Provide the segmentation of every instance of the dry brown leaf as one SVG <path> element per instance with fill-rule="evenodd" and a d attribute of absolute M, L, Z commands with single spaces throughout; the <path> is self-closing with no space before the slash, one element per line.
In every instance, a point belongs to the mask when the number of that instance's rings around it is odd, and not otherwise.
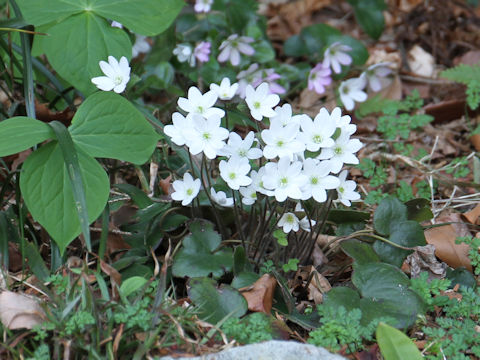
<path fill-rule="evenodd" d="M 408 63 L 410 68 L 412 72 L 418 75 L 425 77 L 431 77 L 434 73 L 434 68 L 435 60 L 433 56 L 418 45 L 414 45 L 408 53 Z"/>
<path fill-rule="evenodd" d="M 463 243 L 459 244 L 454 243 L 457 237 L 470 235 L 467 226 L 463 223 L 459 214 L 452 214 L 438 218 L 438 222 L 454 222 L 456 223 L 431 228 L 425 231 L 425 236 L 427 243 L 435 246 L 435 255 L 451 267 L 456 268 L 464 265 L 469 271 L 472 271 L 472 267 L 469 258 L 468 259 L 469 246 Z"/>
<path fill-rule="evenodd" d="M 407 257 L 406 262 L 410 267 L 410 274 L 413 279 L 419 277 L 420 273 L 424 271 L 427 271 L 429 275 L 429 279 L 438 278 L 445 278 L 446 274 L 447 265 L 443 262 L 438 261 L 435 255 L 435 245 L 429 244 L 425 246 L 420 246 L 416 247 L 415 251 Z"/>
<path fill-rule="evenodd" d="M 473 224 L 479 224 L 480 219 L 480 205 L 479 203 L 476 207 L 469 211 L 461 215 L 462 217 L 470 223 Z"/>
<path fill-rule="evenodd" d="M 480 151 L 480 134 L 475 134 L 470 137 L 470 141 L 474 147 L 476 151 Z"/>
<path fill-rule="evenodd" d="M 170 191 L 170 186 L 172 182 L 172 175 L 170 174 L 167 178 L 159 180 L 159 186 L 162 190 L 162 191 L 165 195 L 169 195 Z"/>
<path fill-rule="evenodd" d="M 265 274 L 259 279 L 251 286 L 244 288 L 239 289 L 241 293 L 247 301 L 248 305 L 248 310 L 256 312 L 263 312 L 267 314 L 270 314 L 273 303 L 273 296 L 274 292 L 277 282 L 274 276 L 267 274 Z"/>
<path fill-rule="evenodd" d="M 5 290 L 0 293 L 0 320 L 4 326 L 11 330 L 23 328 L 31 329 L 36 325 L 41 324 L 45 318 L 45 313 L 39 304 L 39 300 L 20 293 L 16 293 Z"/>
<path fill-rule="evenodd" d="M 332 288 L 328 280 L 315 269 L 316 268 L 311 267 L 310 272 L 312 279 L 308 286 L 309 293 L 308 294 L 308 299 L 313 300 L 315 304 L 319 304 L 323 302 L 323 298 L 325 293 L 329 291 Z"/>

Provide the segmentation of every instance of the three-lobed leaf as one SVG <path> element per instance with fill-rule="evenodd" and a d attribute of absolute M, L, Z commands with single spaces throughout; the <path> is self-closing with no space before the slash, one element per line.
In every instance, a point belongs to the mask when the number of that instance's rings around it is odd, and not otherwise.
<path fill-rule="evenodd" d="M 112 92 L 97 92 L 88 98 L 79 108 L 73 119 L 69 130 L 76 145 L 82 148 L 85 152 L 94 157 L 107 158 L 112 158 L 137 164 L 142 164 L 146 162 L 154 151 L 159 136 L 150 124 L 136 108 L 127 100 L 121 96 Z"/>

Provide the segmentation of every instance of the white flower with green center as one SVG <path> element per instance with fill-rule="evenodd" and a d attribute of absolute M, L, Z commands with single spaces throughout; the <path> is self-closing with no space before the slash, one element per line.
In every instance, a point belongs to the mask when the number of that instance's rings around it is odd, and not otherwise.
<path fill-rule="evenodd" d="M 299 135 L 298 138 L 304 142 L 308 151 L 316 152 L 322 148 L 334 146 L 334 141 L 332 137 L 336 129 L 336 123 L 330 117 L 326 109 L 322 108 L 313 120 L 307 116 L 303 117 L 300 124 L 302 131 Z"/>
<path fill-rule="evenodd" d="M 350 135 L 346 133 L 341 133 L 339 137 L 335 140 L 335 144 L 329 148 L 323 148 L 320 154 L 317 158 L 321 160 L 329 160 L 330 162 L 331 170 L 330 171 L 335 174 L 339 172 L 344 164 L 358 164 L 359 162 L 358 158 L 353 154 L 360 150 L 363 145 L 358 139 L 350 139 Z"/>
<path fill-rule="evenodd" d="M 228 161 L 222 160 L 219 162 L 220 175 L 230 188 L 234 190 L 238 190 L 242 186 L 247 186 L 252 183 L 252 179 L 247 176 L 251 168 L 248 159 L 244 158 L 235 158 L 231 157 Z"/>
<path fill-rule="evenodd" d="M 291 123 L 283 127 L 280 121 L 271 121 L 270 128 L 262 131 L 261 136 L 265 144 L 263 151 L 264 158 L 272 159 L 278 156 L 279 158 L 283 157 L 287 157 L 292 160 L 295 153 L 303 152 L 305 149 L 305 144 L 297 139 L 297 135 L 299 134 L 299 124 Z"/>
<path fill-rule="evenodd" d="M 193 115 L 193 127 L 184 129 L 184 136 L 187 141 L 186 145 L 189 147 L 189 150 L 192 155 L 196 155 L 203 152 L 208 159 L 214 159 L 218 153 L 225 145 L 224 140 L 228 137 L 229 133 L 227 129 L 220 127 L 221 123 L 221 118 L 217 115 L 213 115 L 206 119 L 198 115 Z"/>
<path fill-rule="evenodd" d="M 210 194 L 213 201 L 214 201 L 219 205 L 225 207 L 232 207 L 234 203 L 234 201 L 232 197 L 227 197 L 225 192 L 223 191 L 218 191 L 217 193 L 213 187 L 210 190 Z"/>
<path fill-rule="evenodd" d="M 356 102 L 364 102 L 368 97 L 364 89 L 366 85 L 366 76 L 361 76 L 358 78 L 352 78 L 342 82 L 339 87 L 339 92 L 340 98 L 342 102 L 347 110 L 353 110 Z"/>
<path fill-rule="evenodd" d="M 117 93 L 120 93 L 124 91 L 128 82 L 130 79 L 130 67 L 127 58 L 124 56 L 121 57 L 119 62 L 112 56 L 108 56 L 108 63 L 104 61 L 100 61 L 99 64 L 102 71 L 106 76 L 95 77 L 91 79 L 91 82 L 97 86 L 101 90 L 106 91 L 110 91 L 112 90 Z"/>
<path fill-rule="evenodd" d="M 355 124 L 351 124 L 351 117 L 348 115 L 342 115 L 341 108 L 337 107 L 332 110 L 332 111 L 330 115 L 331 120 L 335 122 L 337 128 L 340 128 L 342 133 L 346 133 L 349 135 L 351 135 L 356 132 L 357 127 Z M 324 111 L 328 113 L 328 112 L 325 108 L 321 108 L 320 112 Z"/>
<path fill-rule="evenodd" d="M 189 173 L 185 173 L 183 179 L 184 180 L 177 180 L 173 182 L 172 186 L 175 191 L 171 194 L 171 198 L 176 201 L 182 201 L 182 205 L 185 206 L 191 203 L 194 198 L 198 195 L 200 188 L 200 179 L 194 179 Z"/>
<path fill-rule="evenodd" d="M 312 197 L 316 202 L 322 203 L 326 201 L 327 197 L 327 190 L 337 188 L 340 183 L 339 179 L 335 176 L 329 175 L 331 167 L 331 163 L 328 161 L 319 161 L 308 157 L 303 163 L 303 173 L 308 179 L 307 183 L 302 188 L 302 200 L 306 200 Z"/>
<path fill-rule="evenodd" d="M 288 157 L 283 157 L 276 163 L 270 162 L 265 165 L 265 173 L 262 177 L 263 184 L 266 189 L 273 190 L 276 200 L 280 202 L 285 201 L 287 197 L 298 200 L 302 198 L 302 193 L 301 188 L 307 183 L 308 179 L 302 172 L 302 163 L 298 161 L 291 162 Z"/>
<path fill-rule="evenodd" d="M 391 83 L 391 78 L 387 77 L 392 73 L 392 69 L 390 67 L 391 63 L 387 62 L 383 62 L 381 63 L 374 64 L 368 67 L 366 71 L 363 73 L 367 80 L 369 88 L 374 92 L 378 92 Z"/>
<path fill-rule="evenodd" d="M 276 94 L 270 94 L 269 87 L 268 83 L 261 83 L 255 90 L 251 85 L 247 85 L 246 90 L 246 95 L 245 100 L 250 110 L 252 117 L 256 120 L 261 121 L 265 117 L 272 117 L 276 115 L 275 111 L 272 109 L 280 102 L 280 97 Z"/>
<path fill-rule="evenodd" d="M 221 117 L 225 116 L 225 111 L 219 108 L 213 107 L 218 98 L 217 94 L 213 91 L 209 91 L 202 95 L 199 89 L 193 86 L 188 89 L 188 98 L 179 97 L 177 104 L 180 108 L 188 113 L 197 114 L 202 116 L 208 118 L 213 115 Z"/>
<path fill-rule="evenodd" d="M 294 213 L 288 212 L 284 213 L 278 222 L 278 227 L 283 227 L 283 231 L 288 234 L 291 231 L 297 232 L 299 229 L 299 220 Z"/>
<path fill-rule="evenodd" d="M 355 181 L 351 180 L 345 180 L 348 174 L 348 170 L 343 170 L 339 175 L 339 179 L 340 183 L 337 189 L 338 198 L 336 199 L 346 206 L 351 206 L 351 201 L 360 200 L 360 194 L 355 191 L 356 187 Z"/>
<path fill-rule="evenodd" d="M 172 125 L 166 125 L 164 128 L 164 133 L 171 138 L 172 142 L 177 145 L 182 146 L 189 143 L 189 139 L 185 137 L 185 130 L 193 127 L 193 117 L 189 113 L 185 118 L 180 112 L 176 112 L 172 114 Z"/>
<path fill-rule="evenodd" d="M 188 62 L 191 67 L 195 66 L 195 62 L 194 49 L 188 44 L 178 44 L 173 51 L 173 53 L 177 58 L 179 62 Z"/>
<path fill-rule="evenodd" d="M 242 203 L 245 205 L 251 205 L 255 203 L 257 199 L 257 194 L 255 185 L 253 183 L 247 187 L 240 187 L 239 191 L 242 196 Z"/>
<path fill-rule="evenodd" d="M 308 116 L 304 114 L 298 115 L 292 115 L 292 109 L 291 105 L 287 103 L 282 106 L 276 106 L 275 111 L 276 115 L 271 118 L 271 122 L 276 121 L 276 122 L 280 122 L 282 126 L 286 126 L 291 123 L 294 123 L 300 125 L 303 118 Z"/>
<path fill-rule="evenodd" d="M 247 135 L 244 140 L 237 133 L 233 132 L 229 133 L 229 138 L 226 146 L 221 150 L 220 155 L 230 157 L 234 157 L 252 159 L 259 159 L 262 155 L 262 150 L 256 147 L 252 148 L 255 138 L 253 131 L 250 131 Z"/>
<path fill-rule="evenodd" d="M 230 100 L 234 97 L 236 92 L 237 92 L 239 85 L 238 83 L 230 84 L 230 79 L 226 77 L 221 80 L 220 86 L 214 83 L 210 84 L 210 90 L 214 91 L 218 96 L 219 99 L 224 100 Z"/>
<path fill-rule="evenodd" d="M 252 186 L 254 186 L 255 190 L 260 193 L 267 196 L 273 196 L 274 192 L 265 188 L 264 184 L 262 179 L 265 174 L 266 168 L 265 170 L 265 166 L 263 166 L 257 171 L 253 170 L 250 172 L 250 176 L 252 180 Z"/>

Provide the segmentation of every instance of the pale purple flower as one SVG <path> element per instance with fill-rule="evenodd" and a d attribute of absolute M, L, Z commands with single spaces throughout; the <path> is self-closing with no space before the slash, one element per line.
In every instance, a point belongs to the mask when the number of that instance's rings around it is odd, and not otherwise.
<path fill-rule="evenodd" d="M 199 13 L 203 12 L 206 13 L 210 11 L 211 9 L 211 5 L 213 4 L 213 0 L 196 0 L 194 7 L 195 12 Z"/>
<path fill-rule="evenodd" d="M 138 56 L 139 54 L 143 53 L 147 53 L 151 50 L 151 46 L 149 42 L 147 41 L 147 37 L 145 36 L 140 35 L 136 35 L 136 40 L 132 48 L 132 57 L 134 58 Z"/>
<path fill-rule="evenodd" d="M 244 99 L 246 95 L 246 87 L 255 83 L 261 83 L 262 75 L 260 70 L 258 70 L 259 65 L 255 63 L 252 63 L 247 70 L 240 71 L 237 76 L 239 86 L 237 92 L 240 98 Z M 257 81 L 260 80 L 260 82 Z"/>
<path fill-rule="evenodd" d="M 173 53 L 177 58 L 179 62 L 188 62 L 191 67 L 195 67 L 195 56 L 194 56 L 192 47 L 188 44 L 178 44 L 173 51 Z"/>
<path fill-rule="evenodd" d="M 112 21 L 111 26 L 111 27 L 115 27 L 121 29 L 123 29 L 123 25 L 120 23 L 116 21 Z"/>
<path fill-rule="evenodd" d="M 366 100 L 368 96 L 364 90 L 366 83 L 366 76 L 361 76 L 358 78 L 352 78 L 342 82 L 339 88 L 339 92 L 340 98 L 342 102 L 347 110 L 351 110 L 355 107 L 355 102 L 362 102 Z"/>
<path fill-rule="evenodd" d="M 333 71 L 337 74 L 341 72 L 341 65 L 350 65 L 352 62 L 352 57 L 346 53 L 352 50 L 350 46 L 342 44 L 339 42 L 335 42 L 328 47 L 325 51 L 324 56 L 323 67 L 327 68 L 331 67 Z"/>
<path fill-rule="evenodd" d="M 211 43 L 207 41 L 203 41 L 199 43 L 198 43 L 195 48 L 193 53 L 196 58 L 200 63 L 207 62 L 209 59 L 210 49 L 211 47 Z"/>
<path fill-rule="evenodd" d="M 220 52 L 217 58 L 219 62 L 224 62 L 229 60 L 232 65 L 236 66 L 240 64 L 240 55 L 241 53 L 248 56 L 252 56 L 255 52 L 254 48 L 248 44 L 254 41 L 252 37 L 240 36 L 237 34 L 232 34 L 225 40 L 221 44 L 219 48 Z"/>
<path fill-rule="evenodd" d="M 392 72 L 392 69 L 389 67 L 390 63 L 386 62 L 375 64 L 368 67 L 366 71 L 363 73 L 367 80 L 369 88 L 373 91 L 376 92 L 380 91 L 382 88 L 386 87 L 390 80 L 388 77 Z"/>
<path fill-rule="evenodd" d="M 263 82 L 269 83 L 269 92 L 272 94 L 284 94 L 286 91 L 286 89 L 274 81 L 282 78 L 282 76 L 276 73 L 274 69 L 270 67 L 270 69 L 259 70 L 260 76 L 254 80 L 251 84 L 254 88 Z"/>
<path fill-rule="evenodd" d="M 332 81 L 330 68 L 324 67 L 322 63 L 319 63 L 310 71 L 308 79 L 308 89 L 313 90 L 318 94 L 323 94 L 325 91 L 325 87 L 331 84 Z"/>

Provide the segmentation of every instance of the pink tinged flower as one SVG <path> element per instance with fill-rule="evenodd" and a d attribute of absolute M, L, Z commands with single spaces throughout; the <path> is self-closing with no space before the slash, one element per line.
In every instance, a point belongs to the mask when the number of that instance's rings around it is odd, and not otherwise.
<path fill-rule="evenodd" d="M 229 60 L 232 65 L 236 66 L 240 64 L 241 53 L 248 56 L 252 56 L 255 52 L 254 48 L 250 44 L 255 40 L 253 38 L 244 36 L 238 36 L 238 34 L 232 34 L 225 40 L 221 44 L 219 48 L 220 52 L 217 58 L 219 62 L 224 62 Z"/>
<path fill-rule="evenodd" d="M 301 122 L 301 127 L 302 131 L 299 135 L 299 139 L 304 142 L 308 151 L 316 152 L 322 148 L 330 147 L 334 145 L 334 141 L 332 137 L 336 130 L 336 123 L 330 117 L 328 111 L 323 107 L 313 120 L 307 116 L 304 117 Z"/>
<path fill-rule="evenodd" d="M 172 125 L 166 125 L 164 128 L 164 133 L 171 138 L 172 142 L 177 145 L 182 146 L 186 144 L 188 140 L 185 136 L 185 130 L 190 128 L 190 129 L 194 126 L 191 113 L 184 117 L 180 112 L 176 112 L 172 114 Z"/>
<path fill-rule="evenodd" d="M 357 139 L 350 139 L 350 135 L 345 133 L 341 133 L 339 137 L 335 141 L 334 146 L 329 148 L 323 148 L 320 154 L 317 158 L 321 160 L 329 160 L 331 167 L 331 172 L 335 174 L 339 172 L 344 164 L 358 164 L 359 162 L 358 158 L 354 154 L 362 148 L 363 144 Z"/>
<path fill-rule="evenodd" d="M 254 147 L 253 149 L 252 147 L 255 140 L 254 132 L 250 131 L 247 135 L 244 140 L 236 133 L 232 131 L 229 135 L 229 139 L 226 146 L 222 149 L 220 154 L 224 156 L 231 157 L 235 157 L 249 159 L 259 159 L 263 154 L 261 149 Z"/>
<path fill-rule="evenodd" d="M 284 232 L 288 234 L 291 231 L 297 232 L 299 229 L 299 220 L 294 213 L 288 212 L 284 214 L 283 214 L 279 221 L 278 222 L 278 227 L 282 227 Z"/>
<path fill-rule="evenodd" d="M 147 41 L 147 37 L 145 36 L 140 35 L 136 35 L 136 40 L 132 48 L 132 57 L 134 58 L 138 56 L 139 54 L 143 53 L 147 53 L 151 50 L 151 46 L 149 42 Z"/>
<path fill-rule="evenodd" d="M 286 157 L 290 159 L 293 159 L 294 154 L 305 150 L 305 144 L 297 139 L 297 135 L 299 134 L 299 128 L 298 124 L 293 123 L 283 126 L 278 122 L 271 122 L 270 128 L 262 131 L 261 136 L 265 144 L 263 151 L 263 156 L 268 159 L 272 159 L 278 156 L 280 158 Z"/>
<path fill-rule="evenodd" d="M 260 76 L 255 79 L 251 84 L 254 87 L 256 87 L 263 82 L 269 83 L 269 93 L 274 94 L 284 94 L 286 91 L 286 89 L 274 81 L 280 79 L 281 79 L 281 75 L 277 74 L 274 69 L 264 69 L 259 71 Z"/>
<path fill-rule="evenodd" d="M 276 106 L 279 102 L 281 98 L 276 94 L 269 94 L 269 87 L 267 83 L 262 83 L 255 89 L 250 85 L 247 86 L 246 91 L 246 96 L 245 100 L 250 110 L 251 116 L 256 120 L 261 121 L 265 115 L 265 117 L 270 117 L 275 116 L 275 112 L 272 107 Z"/>
<path fill-rule="evenodd" d="M 341 65 L 350 65 L 352 62 L 352 57 L 346 53 L 353 49 L 351 47 L 340 43 L 341 42 L 335 42 L 328 47 L 325 51 L 324 56 L 323 67 L 326 68 L 331 67 L 333 71 L 337 74 L 341 72 Z"/>
<path fill-rule="evenodd" d="M 214 159 L 218 153 L 225 145 L 224 141 L 228 136 L 229 133 L 227 129 L 220 127 L 221 119 L 218 115 L 213 115 L 206 119 L 198 115 L 193 115 L 193 128 L 185 129 L 184 135 L 186 139 L 188 139 L 187 145 L 191 154 L 196 155 L 203 152 L 208 159 Z"/>
<path fill-rule="evenodd" d="M 194 179 L 189 173 L 185 173 L 183 179 L 184 180 L 177 180 L 173 182 L 172 186 L 175 191 L 171 194 L 171 198 L 176 201 L 182 201 L 182 205 L 185 206 L 191 203 L 194 198 L 198 195 L 200 188 L 200 179 Z"/>
<path fill-rule="evenodd" d="M 364 90 L 366 83 L 366 76 L 361 76 L 358 78 L 352 78 L 342 82 L 339 88 L 339 92 L 340 98 L 342 102 L 347 110 L 351 110 L 355 107 L 355 102 L 362 102 L 366 100 L 368 96 Z"/>
<path fill-rule="evenodd" d="M 224 100 L 231 100 L 235 95 L 238 89 L 239 85 L 238 83 L 230 84 L 230 79 L 226 77 L 221 80 L 220 86 L 214 83 L 210 84 L 210 90 L 214 91 L 218 96 L 219 99 Z"/>
<path fill-rule="evenodd" d="M 263 183 L 266 188 L 274 191 L 274 195 L 277 201 L 282 202 L 288 198 L 299 200 L 302 196 L 301 186 L 302 188 L 308 180 L 306 176 L 302 174 L 302 163 L 298 161 L 292 163 L 288 157 L 283 157 L 276 163 L 269 162 L 265 166 L 265 174 L 262 178 Z"/>
<path fill-rule="evenodd" d="M 112 90 L 117 93 L 120 93 L 124 91 L 128 82 L 130 79 L 130 67 L 127 58 L 124 56 L 121 57 L 119 62 L 112 56 L 108 56 L 108 63 L 104 61 L 100 61 L 99 64 L 102 71 L 106 76 L 95 77 L 91 79 L 91 82 L 97 86 L 101 90 L 106 91 L 110 91 Z"/>
<path fill-rule="evenodd" d="M 330 68 L 324 67 L 322 63 L 319 63 L 310 71 L 308 79 L 308 89 L 313 90 L 318 94 L 322 94 L 325 92 L 326 86 L 330 85 L 332 81 Z"/>
<path fill-rule="evenodd" d="M 232 197 L 227 197 L 225 192 L 223 191 L 218 191 L 217 193 L 213 187 L 210 190 L 210 195 L 213 201 L 219 205 L 225 207 L 231 207 L 234 205 L 234 201 Z"/>
<path fill-rule="evenodd" d="M 355 181 L 351 180 L 346 180 L 348 172 L 347 170 L 343 170 L 339 175 L 339 179 L 340 183 L 337 188 L 338 200 L 346 206 L 351 206 L 351 201 L 360 200 L 360 194 L 355 191 L 356 185 Z"/>
<path fill-rule="evenodd" d="M 240 187 L 249 185 L 252 183 L 252 179 L 249 177 L 247 175 L 251 168 L 251 167 L 247 159 L 232 158 L 227 161 L 221 160 L 219 164 L 220 175 L 230 188 L 234 190 L 239 190 Z"/>
<path fill-rule="evenodd" d="M 211 10 L 211 5 L 213 4 L 213 0 L 196 0 L 194 7 L 195 12 L 200 13 L 202 12 L 207 13 Z"/>
<path fill-rule="evenodd" d="M 221 109 L 213 107 L 218 98 L 217 94 L 213 91 L 209 91 L 202 95 L 199 89 L 193 86 L 188 89 L 188 98 L 179 97 L 177 104 L 180 108 L 185 111 L 189 113 L 201 115 L 207 118 L 213 115 L 218 115 L 216 116 L 222 117 L 225 115 L 225 111 Z"/>
<path fill-rule="evenodd" d="M 368 86 L 372 91 L 377 92 L 388 85 L 391 80 L 387 77 L 392 73 L 392 69 L 389 67 L 390 63 L 386 62 L 375 64 L 367 68 L 367 70 L 363 73 L 366 78 L 368 82 Z"/>
<path fill-rule="evenodd" d="M 237 93 L 243 100 L 246 95 L 246 86 L 251 85 L 257 87 L 252 84 L 257 84 L 257 85 L 261 83 L 262 75 L 262 71 L 258 70 L 259 66 L 257 63 L 252 63 L 247 70 L 240 71 L 237 76 L 239 86 L 237 92 Z"/>
<path fill-rule="evenodd" d="M 302 200 L 306 200 L 312 197 L 316 202 L 322 203 L 327 200 L 327 194 L 326 190 L 335 189 L 341 184 L 338 178 L 329 174 L 331 169 L 331 165 L 329 161 L 319 161 L 308 157 L 303 164 L 303 173 L 309 179 L 302 189 L 303 194 L 302 196 Z"/>
<path fill-rule="evenodd" d="M 194 50 L 194 55 L 198 60 L 200 62 L 207 62 L 209 59 L 210 50 L 211 46 L 211 43 L 207 41 L 203 41 L 199 43 L 198 43 Z"/>

